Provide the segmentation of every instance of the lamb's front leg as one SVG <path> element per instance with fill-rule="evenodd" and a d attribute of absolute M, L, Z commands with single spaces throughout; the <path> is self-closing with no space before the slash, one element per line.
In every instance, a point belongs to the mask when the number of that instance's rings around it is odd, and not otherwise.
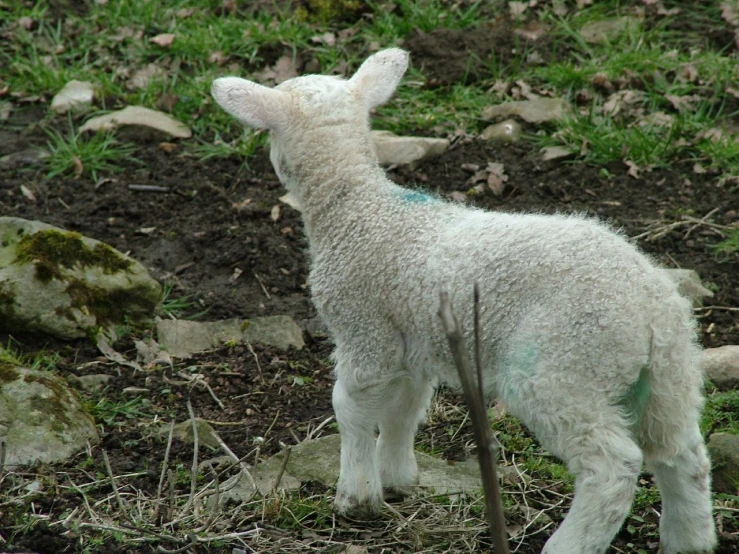
<path fill-rule="evenodd" d="M 334 506 L 336 512 L 343 515 L 366 516 L 377 512 L 382 502 L 382 487 L 376 459 L 374 432 L 377 426 L 380 413 L 382 396 L 385 386 L 378 386 L 360 389 L 349 389 L 341 378 L 341 372 L 334 386 L 332 400 L 341 438 L 340 472 Z"/>

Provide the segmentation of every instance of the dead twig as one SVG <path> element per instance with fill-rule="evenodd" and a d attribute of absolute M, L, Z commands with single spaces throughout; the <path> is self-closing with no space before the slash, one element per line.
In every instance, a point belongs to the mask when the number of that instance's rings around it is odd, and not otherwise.
<path fill-rule="evenodd" d="M 478 374 L 478 382 L 476 388 L 468 354 L 464 344 L 464 339 L 460 325 L 454 313 L 452 304 L 447 292 L 441 292 L 439 315 L 460 377 L 473 426 L 474 435 L 478 448 L 478 456 L 484 488 L 487 516 L 496 554 L 509 554 L 501 495 L 498 482 L 495 459 L 497 451 L 486 414 L 481 376 L 479 350 L 479 339 L 476 343 Z M 479 306 L 479 290 L 475 283 L 475 320 L 476 324 L 475 337 L 479 337 Z"/>
<path fill-rule="evenodd" d="M 152 185 L 147 185 L 129 184 L 127 188 L 132 191 L 143 192 L 149 192 L 166 193 L 170 192 L 170 188 L 168 187 Z"/>
<path fill-rule="evenodd" d="M 114 494 L 117 503 L 119 507 L 125 518 L 133 523 L 130 515 L 124 504 L 123 500 L 120 495 L 117 487 L 108 455 L 106 450 L 103 449 L 102 452 L 104 461 L 106 468 Z"/>
<path fill-rule="evenodd" d="M 291 454 L 291 447 L 287 446 L 284 452 L 284 456 L 279 470 L 272 488 L 272 493 L 276 493 L 282 479 Z"/>
<path fill-rule="evenodd" d="M 166 446 L 162 468 L 158 485 L 156 499 L 156 507 L 155 520 L 159 519 L 161 492 L 162 494 L 163 487 L 168 466 L 168 462 L 172 444 L 175 421 L 174 418 L 170 424 L 167 446 Z"/>
<path fill-rule="evenodd" d="M 259 276 L 256 272 L 252 272 L 259 284 L 267 298 L 271 300 L 271 296 L 267 290 L 264 284 Z"/>

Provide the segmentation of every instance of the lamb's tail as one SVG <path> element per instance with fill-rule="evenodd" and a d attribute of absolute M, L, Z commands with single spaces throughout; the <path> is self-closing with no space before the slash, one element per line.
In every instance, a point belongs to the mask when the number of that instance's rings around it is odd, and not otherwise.
<path fill-rule="evenodd" d="M 694 319 L 690 302 L 675 292 L 657 301 L 651 326 L 652 342 L 648 369 L 649 393 L 639 427 L 639 441 L 646 454 L 657 460 L 665 460 L 677 454 L 681 448 L 687 433 L 693 432 L 704 402 L 702 392 L 704 376 L 701 367 L 702 350 L 697 341 Z"/>

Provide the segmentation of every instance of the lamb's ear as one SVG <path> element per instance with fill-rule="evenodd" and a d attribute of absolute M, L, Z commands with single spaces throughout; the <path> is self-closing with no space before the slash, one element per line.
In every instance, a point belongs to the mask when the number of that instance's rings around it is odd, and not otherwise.
<path fill-rule="evenodd" d="M 398 48 L 391 48 L 379 52 L 368 58 L 360 67 L 349 82 L 356 92 L 365 99 L 368 110 L 383 104 L 392 96 L 407 68 L 409 56 L 407 52 Z"/>
<path fill-rule="evenodd" d="M 214 80 L 211 90 L 211 94 L 219 105 L 226 111 L 244 124 L 252 128 L 273 130 L 278 128 L 287 120 L 290 101 L 289 95 L 285 92 L 263 86 L 241 78 L 233 77 L 225 77 Z"/>

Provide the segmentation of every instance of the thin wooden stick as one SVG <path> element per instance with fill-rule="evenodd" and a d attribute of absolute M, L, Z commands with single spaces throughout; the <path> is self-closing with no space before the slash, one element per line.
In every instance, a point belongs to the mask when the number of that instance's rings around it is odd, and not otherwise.
<path fill-rule="evenodd" d="M 454 313 L 452 304 L 446 292 L 441 292 L 439 314 L 460 378 L 473 426 L 474 435 L 478 448 L 478 455 L 484 490 L 487 517 L 496 554 L 509 554 L 501 495 L 498 482 L 495 459 L 497 452 L 489 423 L 486 414 L 484 398 L 479 392 L 484 389 L 481 382 L 475 387 L 473 372 L 460 325 Z M 475 329 L 475 337 L 479 336 L 479 330 Z M 476 351 L 479 351 L 479 344 L 476 344 Z"/>

